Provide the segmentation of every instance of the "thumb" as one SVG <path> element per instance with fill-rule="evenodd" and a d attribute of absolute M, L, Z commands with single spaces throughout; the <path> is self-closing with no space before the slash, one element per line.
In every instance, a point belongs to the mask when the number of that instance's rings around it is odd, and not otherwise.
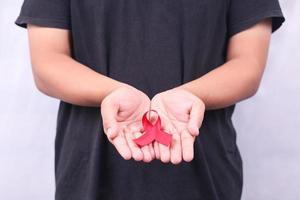
<path fill-rule="evenodd" d="M 107 128 L 106 133 L 107 136 L 110 142 L 111 141 L 118 135 L 118 130 L 117 126 L 111 125 L 111 126 Z"/>
<path fill-rule="evenodd" d="M 202 123 L 204 116 L 204 109 L 202 104 L 197 102 L 194 102 L 191 108 L 190 113 L 190 117 L 188 123 L 188 129 L 192 136 L 198 136 L 199 134 L 199 130 L 202 124 Z"/>
<path fill-rule="evenodd" d="M 101 106 L 101 112 L 103 124 L 103 128 L 105 133 L 110 141 L 114 139 L 118 134 L 118 127 L 116 118 L 117 116 L 119 106 L 113 103 L 111 102 L 113 101 L 105 101 Z"/>

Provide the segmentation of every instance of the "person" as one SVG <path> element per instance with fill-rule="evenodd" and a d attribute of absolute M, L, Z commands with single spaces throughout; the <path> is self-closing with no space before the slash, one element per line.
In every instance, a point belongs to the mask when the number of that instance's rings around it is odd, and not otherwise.
<path fill-rule="evenodd" d="M 98 199 L 127 200 L 237 200 L 241 198 L 243 182 L 242 160 L 236 141 L 236 132 L 231 119 L 236 103 L 253 96 L 257 91 L 265 67 L 271 33 L 277 30 L 285 20 L 278 0 L 151 0 L 25 0 L 15 24 L 28 30 L 31 60 L 34 78 L 37 88 L 47 95 L 61 100 L 58 111 L 55 144 L 55 200 L 94 200 Z M 143 114 L 148 111 L 147 119 L 153 122 L 160 116 L 163 130 L 173 135 L 171 146 L 166 146 L 155 141 L 145 146 L 138 146 L 133 140 L 146 133 L 141 121 Z"/>

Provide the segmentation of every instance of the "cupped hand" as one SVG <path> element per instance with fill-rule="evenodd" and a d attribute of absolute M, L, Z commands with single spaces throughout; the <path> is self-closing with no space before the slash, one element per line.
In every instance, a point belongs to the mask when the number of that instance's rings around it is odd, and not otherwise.
<path fill-rule="evenodd" d="M 143 131 L 143 127 L 141 122 L 142 116 L 145 112 L 149 110 L 150 106 L 150 100 L 148 96 L 139 90 L 131 86 L 124 85 L 116 89 L 111 92 L 102 100 L 101 105 L 101 113 L 103 121 L 103 127 L 104 131 L 107 136 L 109 141 L 113 144 L 119 153 L 123 158 L 127 160 L 132 158 L 138 161 L 150 162 L 155 156 L 154 150 L 152 144 L 145 146 L 141 148 L 136 145 L 133 140 L 141 135 Z"/>
<path fill-rule="evenodd" d="M 199 134 L 199 130 L 201 126 L 203 120 L 205 109 L 205 105 L 202 100 L 190 92 L 184 89 L 180 88 L 174 88 L 155 95 L 151 101 L 151 109 L 156 110 L 161 118 L 162 125 L 162 129 L 166 132 L 172 134 L 172 142 L 171 147 L 165 146 L 154 141 L 154 149 L 156 158 L 161 160 L 162 162 L 166 163 L 171 161 L 174 164 L 178 164 L 183 160 L 188 162 L 192 160 L 194 156 L 194 145 L 195 137 Z"/>

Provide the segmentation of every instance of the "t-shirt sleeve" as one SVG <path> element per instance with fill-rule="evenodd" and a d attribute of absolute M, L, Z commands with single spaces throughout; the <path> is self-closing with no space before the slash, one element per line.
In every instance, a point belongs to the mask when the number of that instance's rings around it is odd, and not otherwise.
<path fill-rule="evenodd" d="M 230 37 L 254 25 L 264 19 L 269 18 L 272 20 L 272 32 L 276 31 L 282 24 L 285 20 L 278 0 L 230 0 L 228 15 L 228 33 L 229 37 Z"/>
<path fill-rule="evenodd" d="M 27 24 L 32 24 L 40 26 L 67 29 L 71 29 L 70 16 L 70 0 L 24 0 L 21 10 L 19 15 L 15 21 L 15 24 L 23 28 L 27 28 Z"/>

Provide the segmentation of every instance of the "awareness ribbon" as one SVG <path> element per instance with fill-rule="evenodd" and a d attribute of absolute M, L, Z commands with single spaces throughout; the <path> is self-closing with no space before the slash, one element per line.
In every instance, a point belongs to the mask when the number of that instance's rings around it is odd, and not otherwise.
<path fill-rule="evenodd" d="M 142 118 L 142 122 L 145 132 L 143 135 L 138 138 L 134 139 L 134 142 L 139 146 L 144 146 L 149 144 L 153 142 L 154 140 L 166 146 L 170 146 L 171 144 L 172 139 L 172 135 L 163 131 L 161 128 L 161 120 L 156 110 L 148 110 L 150 111 L 145 112 Z M 148 112 L 150 112 L 151 111 L 156 112 L 158 116 L 156 122 L 153 124 L 148 120 L 146 116 Z"/>

